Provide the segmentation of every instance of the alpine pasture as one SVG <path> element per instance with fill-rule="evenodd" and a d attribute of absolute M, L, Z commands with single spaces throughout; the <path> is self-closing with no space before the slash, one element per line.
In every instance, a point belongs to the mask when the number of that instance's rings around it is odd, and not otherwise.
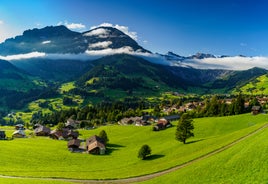
<path fill-rule="evenodd" d="M 1 157 L 0 162 L 1 166 L 0 175 L 42 178 L 100 179 L 104 180 L 126 178 L 150 174 L 165 170 L 183 164 L 200 157 L 231 143 L 257 129 L 268 122 L 268 116 L 264 114 L 254 116 L 250 114 L 243 114 L 243 115 L 219 117 L 194 119 L 194 131 L 195 137 L 189 139 L 185 145 L 175 139 L 176 122 L 172 122 L 174 126 L 165 130 L 157 132 L 152 131 L 152 126 L 147 126 L 143 127 L 129 126 L 109 125 L 90 130 L 79 130 L 80 134 L 79 139 L 85 139 L 94 134 L 98 135 L 101 130 L 105 130 L 110 140 L 108 146 L 106 155 L 92 155 L 84 153 L 72 153 L 67 150 L 67 142 L 63 140 L 53 140 L 47 137 L 32 137 L 10 140 L 2 140 L 0 150 Z M 260 133 L 215 156 L 203 160 L 190 166 L 170 174 L 159 177 L 147 182 L 157 183 L 164 181 L 171 183 L 186 183 L 188 176 L 196 177 L 196 181 L 203 177 L 205 182 L 206 174 L 213 173 L 215 177 L 210 180 L 213 184 L 227 166 L 227 172 L 232 173 L 219 180 L 223 183 L 237 179 L 232 176 L 240 171 L 238 169 L 232 170 L 236 163 L 240 163 L 241 167 L 241 174 L 245 173 L 245 178 L 248 173 L 242 171 L 247 169 L 248 165 L 243 165 L 243 160 L 258 158 L 254 163 L 256 167 L 259 161 L 260 164 L 265 157 L 264 152 L 260 149 L 268 143 L 264 141 L 267 137 L 265 133 Z M 152 154 L 147 160 L 140 160 L 137 156 L 139 148 L 145 144 L 149 145 L 152 150 Z M 226 166 L 222 167 L 227 158 L 234 159 Z M 259 177 L 258 172 L 252 173 L 252 177 Z M 195 164 L 200 168 L 197 171 Z M 4 178 L 3 180 L 16 180 Z M 10 126 L 7 135 L 11 131 Z M 239 154 L 241 149 L 243 154 Z M 241 175 L 241 182 L 243 178 Z"/>

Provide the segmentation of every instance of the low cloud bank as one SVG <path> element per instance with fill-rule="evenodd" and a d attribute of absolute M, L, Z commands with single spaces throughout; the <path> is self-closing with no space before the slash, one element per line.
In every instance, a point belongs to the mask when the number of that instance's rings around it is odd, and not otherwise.
<path fill-rule="evenodd" d="M 213 58 L 197 59 L 185 60 L 184 62 L 188 65 L 195 68 L 206 69 L 218 69 L 237 70 L 246 70 L 255 67 L 264 68 L 268 70 L 268 57 L 258 57 L 260 56 L 252 57 L 247 57 L 235 56 L 233 57 Z"/>
<path fill-rule="evenodd" d="M 88 60 L 92 60 L 100 58 L 108 55 L 119 54 L 127 54 L 140 57 L 153 63 L 165 65 L 186 67 L 190 67 L 200 69 L 214 69 L 237 70 L 246 70 L 255 67 L 263 68 L 268 70 L 268 57 L 243 57 L 239 56 L 231 57 L 216 58 L 194 59 L 188 59 L 181 61 L 172 61 L 166 60 L 164 56 L 157 54 L 153 54 L 146 52 L 141 52 L 140 50 L 134 51 L 131 47 L 128 46 L 116 49 L 106 48 L 99 50 L 88 50 L 84 53 L 78 54 L 48 54 L 41 52 L 33 52 L 25 54 L 12 55 L 6 56 L 0 56 L 0 59 L 9 61 L 14 60 L 19 60 L 35 58 L 50 59 L 58 60 L 58 59 L 81 60 L 85 61 Z M 105 46 L 110 43 L 99 43 L 94 46 Z"/>

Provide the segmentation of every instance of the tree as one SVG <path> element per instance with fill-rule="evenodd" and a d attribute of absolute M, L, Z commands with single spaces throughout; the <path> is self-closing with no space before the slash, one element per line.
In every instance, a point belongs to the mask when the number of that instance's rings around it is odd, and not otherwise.
<path fill-rule="evenodd" d="M 60 131 L 65 127 L 65 124 L 63 122 L 59 122 L 61 123 L 58 123 L 56 129 Z"/>
<path fill-rule="evenodd" d="M 103 130 L 101 130 L 99 134 L 99 137 L 103 139 L 105 143 L 106 145 L 109 141 L 108 137 L 105 131 Z"/>
<path fill-rule="evenodd" d="M 140 149 L 138 153 L 138 158 L 143 159 L 141 160 L 147 159 L 145 158 L 151 154 L 151 149 L 148 145 L 144 144 L 146 145 L 143 145 Z"/>
<path fill-rule="evenodd" d="M 194 128 L 192 121 L 193 123 L 193 121 L 189 115 L 189 114 L 186 113 L 182 115 L 177 126 L 176 132 L 175 136 L 176 134 L 176 139 L 184 143 L 184 144 L 186 143 L 186 139 L 187 139 L 194 136 L 194 133 L 192 132 Z"/>

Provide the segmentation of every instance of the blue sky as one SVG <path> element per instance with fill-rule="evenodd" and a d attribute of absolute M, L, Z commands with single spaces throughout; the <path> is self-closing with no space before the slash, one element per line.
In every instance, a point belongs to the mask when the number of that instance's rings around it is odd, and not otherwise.
<path fill-rule="evenodd" d="M 161 0 L 57 0 L 1 0 L 0 7 L 0 41 L 13 36 L 20 35 L 25 29 L 40 28 L 51 25 L 64 24 L 78 28 L 73 30 L 82 31 L 88 30 L 93 26 L 99 25 L 105 22 L 116 25 L 127 26 L 129 32 L 136 32 L 138 43 L 147 49 L 153 52 L 164 53 L 172 51 L 178 54 L 187 56 L 199 52 L 210 53 L 218 55 L 238 55 L 240 54 L 248 56 L 268 56 L 268 1 L 264 0 Z"/>

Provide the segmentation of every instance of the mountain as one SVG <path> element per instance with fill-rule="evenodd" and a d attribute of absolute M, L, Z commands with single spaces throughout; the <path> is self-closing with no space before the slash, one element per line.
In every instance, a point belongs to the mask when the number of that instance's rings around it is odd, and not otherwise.
<path fill-rule="evenodd" d="M 70 30 L 64 26 L 50 26 L 40 29 L 35 29 L 24 31 L 23 34 L 14 38 L 7 39 L 4 43 L 0 44 L 0 55 L 4 56 L 8 55 L 12 55 L 23 54 L 34 52 L 39 52 L 49 54 L 76 54 L 95 51 L 99 51 L 105 49 L 110 49 L 129 48 L 135 51 L 145 52 L 149 52 L 137 44 L 137 42 L 132 39 L 121 31 L 111 27 L 99 27 L 86 32 L 82 33 L 75 32 Z"/>
<path fill-rule="evenodd" d="M 76 32 L 71 31 L 64 26 L 51 26 L 40 29 L 35 29 L 24 31 L 23 34 L 14 38 L 7 39 L 4 43 L 0 44 L 0 55 L 9 55 L 22 54 L 34 52 L 55 53 L 79 53 L 85 51 L 87 44 L 83 42 L 83 38 L 81 34 Z"/>
<path fill-rule="evenodd" d="M 211 54 L 199 53 L 186 57 L 170 52 L 166 54 L 155 54 L 145 49 L 129 36 L 116 28 L 108 27 L 100 27 L 81 33 L 75 32 L 68 29 L 64 26 L 50 26 L 40 29 L 35 29 L 24 31 L 22 35 L 9 39 L 0 44 L 0 58 L 6 58 L 10 61 L 1 61 L 0 79 L 3 78 L 0 88 L 4 91 L 1 97 L 6 105 L 9 105 L 20 99 L 27 99 L 17 107 L 21 107 L 31 100 L 39 98 L 58 97 L 62 97 L 58 92 L 58 86 L 65 82 L 71 82 L 75 85 L 65 93 L 70 97 L 73 95 L 79 95 L 88 100 L 91 98 L 95 99 L 112 98 L 119 98 L 127 96 L 147 96 L 158 95 L 165 91 L 177 91 L 185 93 L 227 93 L 239 86 L 243 85 L 259 76 L 267 73 L 268 70 L 257 68 L 241 71 L 226 69 L 219 63 L 224 61 L 230 56 L 215 56 Z M 37 57 L 28 57 L 30 53 L 42 53 Z M 212 60 L 217 60 L 218 64 L 210 64 Z M 239 56 L 233 59 L 240 59 L 243 57 Z M 39 78 L 47 82 L 42 83 Z M 50 83 L 49 87 L 45 86 Z"/>

